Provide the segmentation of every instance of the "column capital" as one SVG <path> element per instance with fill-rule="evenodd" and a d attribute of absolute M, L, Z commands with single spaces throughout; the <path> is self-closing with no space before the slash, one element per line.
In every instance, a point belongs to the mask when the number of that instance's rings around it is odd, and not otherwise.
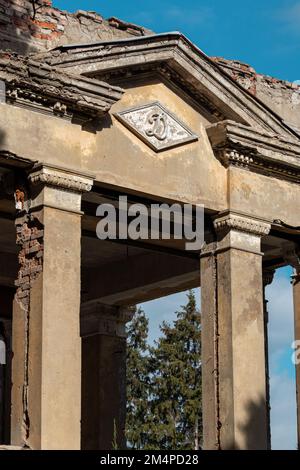
<path fill-rule="evenodd" d="M 295 270 L 293 275 L 292 276 L 292 284 L 295 285 L 300 283 L 300 268 L 299 270 Z"/>
<path fill-rule="evenodd" d="M 84 192 L 89 192 L 92 188 L 94 179 L 93 175 L 74 170 L 47 164 L 38 164 L 33 167 L 28 176 L 28 180 L 31 185 L 30 199 L 26 199 L 26 195 L 24 195 L 24 203 L 17 202 L 24 209 L 28 211 L 37 209 L 43 206 L 81 214 L 81 197 Z M 21 199 L 18 194 L 16 200 Z"/>
<path fill-rule="evenodd" d="M 93 303 L 81 306 L 81 310 L 80 329 L 82 337 L 97 335 L 117 336 L 122 338 L 126 338 L 126 324 L 132 320 L 134 312 L 130 307 L 123 307 L 104 304 L 97 302 L 93 302 Z"/>
<path fill-rule="evenodd" d="M 88 192 L 92 189 L 94 177 L 93 175 L 77 172 L 73 170 L 46 164 L 39 164 L 33 168 L 28 177 L 30 182 L 33 186 L 42 185 L 61 188 L 70 191 L 79 193 Z"/>
<path fill-rule="evenodd" d="M 253 217 L 231 211 L 227 211 L 222 213 L 221 213 L 214 217 L 213 221 L 218 240 L 218 251 L 222 251 L 230 249 L 253 253 L 262 256 L 261 247 L 261 238 L 269 233 L 271 228 L 271 224 L 263 220 L 257 219 Z"/>
<path fill-rule="evenodd" d="M 263 271 L 263 283 L 264 287 L 268 286 L 268 285 L 272 284 L 274 277 L 275 273 L 275 269 L 264 268 Z"/>
<path fill-rule="evenodd" d="M 272 225 L 268 222 L 245 215 L 227 211 L 227 212 L 218 214 L 214 219 L 214 226 L 217 233 L 222 233 L 231 230 L 237 231 L 262 237 L 268 235 Z"/>
<path fill-rule="evenodd" d="M 297 284 L 300 280 L 300 247 L 298 246 L 293 246 L 295 247 L 290 247 L 285 249 L 283 253 L 283 257 L 286 262 L 291 266 L 294 268 L 294 273 L 292 276 L 292 284 Z"/>

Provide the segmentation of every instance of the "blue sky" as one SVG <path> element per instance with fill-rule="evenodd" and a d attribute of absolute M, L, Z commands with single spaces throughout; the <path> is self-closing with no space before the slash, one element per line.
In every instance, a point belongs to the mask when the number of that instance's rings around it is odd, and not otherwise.
<path fill-rule="evenodd" d="M 156 32 L 181 31 L 208 55 L 240 60 L 250 64 L 260 73 L 292 81 L 300 80 L 300 0 L 202 0 L 145 0 L 141 1 L 131 0 L 111 0 L 106 2 L 97 0 L 53 0 L 53 6 L 70 11 L 81 9 L 96 11 L 104 17 L 116 16 L 127 21 L 143 25 Z M 270 344 L 270 355 L 272 422 L 272 443 L 274 449 L 296 449 L 296 417 L 294 368 L 291 361 L 293 334 L 293 312 L 290 279 L 291 269 L 284 269 L 277 272 L 274 282 L 267 290 L 269 300 L 270 322 L 269 330 Z M 159 333 L 159 325 L 163 320 L 172 321 L 176 312 L 185 301 L 185 293 L 164 298 L 142 305 L 149 315 L 152 341 Z M 197 292 L 199 300 L 201 294 Z"/>
<path fill-rule="evenodd" d="M 292 81 L 300 80 L 300 0 L 202 0 L 145 0 L 141 1 L 133 0 L 111 0 L 107 1 L 91 0 L 53 0 L 54 6 L 71 11 L 82 9 L 96 11 L 106 18 L 114 16 L 146 26 L 157 32 L 162 32 L 178 30 L 182 32 L 198 45 L 207 55 L 220 56 L 232 59 L 238 59 L 252 65 L 258 72 Z"/>
<path fill-rule="evenodd" d="M 294 337 L 292 288 L 290 278 L 292 271 L 289 267 L 277 271 L 273 283 L 267 289 L 266 293 L 268 301 L 269 319 L 269 354 L 271 398 L 271 418 L 272 448 L 281 450 L 296 449 L 297 445 L 296 424 L 296 401 L 295 378 L 295 368 L 291 359 L 293 351 L 291 347 Z M 179 310 L 181 305 L 186 304 L 186 293 L 181 293 L 142 304 L 142 308 L 147 313 L 149 320 L 151 342 L 159 336 L 159 325 L 164 321 L 172 322 L 175 318 L 175 311 Z M 200 309 L 200 290 L 196 289 L 196 296 Z"/>

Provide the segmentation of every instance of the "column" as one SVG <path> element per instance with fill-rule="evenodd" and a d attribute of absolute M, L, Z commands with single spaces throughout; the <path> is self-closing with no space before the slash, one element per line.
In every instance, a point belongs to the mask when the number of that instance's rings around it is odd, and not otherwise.
<path fill-rule="evenodd" d="M 31 186 L 30 197 L 26 193 L 16 219 L 17 243 L 20 247 L 17 286 L 13 310 L 12 416 L 11 427 L 12 444 L 34 449 L 80 449 L 81 389 L 80 291 L 81 243 L 81 194 L 92 189 L 92 177 L 56 167 L 40 165 L 34 168 L 28 178 Z"/>
<path fill-rule="evenodd" d="M 220 446 L 219 437 L 218 394 L 219 380 L 218 367 L 218 328 L 217 305 L 217 258 L 216 254 L 217 244 L 212 242 L 205 246 L 201 253 L 200 270 L 201 268 L 201 327 L 202 331 L 201 338 L 202 362 L 202 409 L 203 431 L 203 446 L 205 450 L 219 450 Z"/>
<path fill-rule="evenodd" d="M 295 270 L 295 274 L 292 279 L 293 287 L 294 309 L 295 336 L 295 341 L 300 341 L 300 266 Z M 298 445 L 298 449 L 300 449 L 300 363 L 296 365 L 296 383 L 297 405 L 297 415 Z M 299 350 L 299 345 L 298 348 Z"/>
<path fill-rule="evenodd" d="M 81 311 L 82 359 L 82 450 L 101 450 L 122 449 L 126 448 L 125 431 L 126 407 L 126 337 L 125 324 L 133 318 L 130 310 L 118 307 L 97 303 L 83 307 Z"/>
<path fill-rule="evenodd" d="M 294 306 L 294 321 L 295 341 L 300 341 L 300 247 L 296 245 L 283 247 L 283 257 L 288 265 L 294 268 L 294 274 L 292 277 L 293 294 Z M 296 364 L 296 390 L 297 412 L 297 425 L 298 445 L 298 449 L 300 449 L 300 364 Z M 296 359 L 297 361 L 300 354 L 296 353 Z M 298 353 L 299 347 L 296 343 L 297 351 Z"/>
<path fill-rule="evenodd" d="M 270 227 L 268 223 L 237 214 L 229 212 L 220 215 L 213 221 L 218 240 L 207 245 L 201 255 L 202 328 L 202 356 L 204 448 L 217 450 L 238 449 L 268 449 L 268 429 L 266 395 L 264 310 L 263 297 L 261 237 L 269 233 Z"/>
<path fill-rule="evenodd" d="M 5 363 L 2 367 L 0 363 L 0 369 L 2 369 L 2 376 L 0 386 L 0 396 L 2 393 L 2 401 L 0 398 L 0 415 L 2 415 L 0 418 L 0 444 L 10 444 L 10 425 L 11 403 L 11 365 L 12 353 L 11 349 L 12 329 L 12 307 L 15 288 L 1 286 L 0 289 L 0 336 L 5 345 Z M 4 262 L 9 260 L 7 260 L 2 256 Z"/>
<path fill-rule="evenodd" d="M 0 370 L 2 367 L 2 376 L 1 380 L 0 389 L 2 389 L 2 404 L 0 399 L 0 405 L 2 405 L 2 409 L 0 413 L 2 415 L 1 418 L 0 428 L 1 444 L 10 444 L 10 425 L 11 403 L 11 369 L 12 353 L 11 349 L 12 323 L 11 319 L 3 319 L 0 323 L 0 338 L 2 337 L 5 343 L 5 351 L 6 355 L 5 360 L 5 365 L 0 366 Z"/>
<path fill-rule="evenodd" d="M 268 434 L 268 449 L 271 449 L 271 429 L 270 414 L 271 410 L 270 399 L 270 385 L 269 362 L 269 351 L 268 330 L 269 318 L 268 305 L 268 301 L 266 297 L 266 287 L 272 283 L 274 278 L 275 270 L 269 269 L 264 269 L 263 272 L 264 301 L 264 317 L 265 339 L 265 346 L 266 368 L 266 392 L 267 412 Z"/>
<path fill-rule="evenodd" d="M 3 333 L 3 328 L 1 320 L 0 323 L 0 445 L 5 443 L 4 421 L 5 405 L 5 390 L 6 382 L 5 377 L 6 357 L 7 356 L 6 351 L 6 344 L 5 337 Z"/>

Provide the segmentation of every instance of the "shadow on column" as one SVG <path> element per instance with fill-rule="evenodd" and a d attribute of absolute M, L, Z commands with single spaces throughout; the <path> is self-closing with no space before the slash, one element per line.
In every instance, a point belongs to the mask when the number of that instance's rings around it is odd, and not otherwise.
<path fill-rule="evenodd" d="M 258 402 L 250 401 L 247 406 L 247 422 L 243 425 L 239 426 L 240 431 L 244 437 L 245 443 L 244 449 L 249 450 L 271 450 L 267 449 L 268 443 L 267 416 L 266 403 L 265 399 L 261 398 Z"/>
<path fill-rule="evenodd" d="M 124 394 L 126 375 L 126 339 L 117 337 L 102 335 L 95 335 L 82 338 L 82 411 L 81 434 L 81 448 L 84 450 L 100 450 L 125 449 L 125 444 L 124 439 L 125 431 L 126 403 Z"/>
<path fill-rule="evenodd" d="M 11 342 L 11 325 L 12 305 L 14 293 L 14 289 L 0 287 L 0 294 L 1 302 L 0 315 L 1 319 L 0 324 L 0 339 L 5 343 L 5 364 L 0 364 L 0 444 L 10 444 L 10 426 L 11 404 L 11 363 L 12 359 Z"/>

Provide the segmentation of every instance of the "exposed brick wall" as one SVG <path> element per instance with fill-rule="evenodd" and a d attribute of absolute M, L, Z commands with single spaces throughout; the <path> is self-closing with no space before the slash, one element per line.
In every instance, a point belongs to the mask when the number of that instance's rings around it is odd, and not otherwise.
<path fill-rule="evenodd" d="M 17 288 L 16 295 L 16 299 L 22 303 L 25 309 L 27 309 L 29 304 L 30 287 L 37 277 L 42 272 L 43 266 L 43 241 L 44 231 L 42 225 L 35 219 L 29 215 L 23 216 L 25 217 L 17 218 L 16 223 L 17 239 L 17 243 L 21 248 L 19 255 L 19 267 L 18 278 L 15 283 Z"/>
<path fill-rule="evenodd" d="M 43 270 L 43 251 L 44 231 L 43 226 L 38 219 L 33 216 L 22 211 L 17 216 L 16 220 L 17 244 L 21 248 L 19 254 L 19 266 L 18 277 L 15 282 L 16 288 L 15 300 L 21 305 L 24 316 L 24 326 L 25 330 L 24 343 L 24 380 L 22 394 L 23 414 L 22 418 L 23 422 L 22 428 L 24 443 L 26 447 L 30 429 L 30 422 L 28 410 L 29 378 L 29 326 L 31 318 L 30 309 L 30 296 L 32 286 L 37 279 L 41 274 Z"/>
<path fill-rule="evenodd" d="M 49 49 L 61 44 L 92 42 L 102 40 L 107 40 L 118 37 L 124 37 L 147 34 L 147 30 L 141 27 L 113 18 L 106 20 L 100 15 L 94 12 L 88 12 L 80 10 L 73 14 L 52 7 L 52 0 L 35 0 L 36 7 L 34 8 L 31 0 L 0 0 L 0 38 L 3 49 L 10 49 L 24 54 L 33 51 Z"/>
<path fill-rule="evenodd" d="M 257 75 L 254 69 L 249 65 L 238 61 L 230 60 L 225 59 L 220 57 L 211 57 L 216 62 L 233 78 L 238 82 L 245 88 L 253 94 L 256 95 Z"/>
<path fill-rule="evenodd" d="M 214 56 L 213 60 L 215 61 L 240 84 L 256 96 L 274 111 L 278 114 L 288 123 L 295 127 L 300 129 L 300 86 L 294 83 L 259 74 L 249 65 L 238 61 L 230 60 Z"/>

